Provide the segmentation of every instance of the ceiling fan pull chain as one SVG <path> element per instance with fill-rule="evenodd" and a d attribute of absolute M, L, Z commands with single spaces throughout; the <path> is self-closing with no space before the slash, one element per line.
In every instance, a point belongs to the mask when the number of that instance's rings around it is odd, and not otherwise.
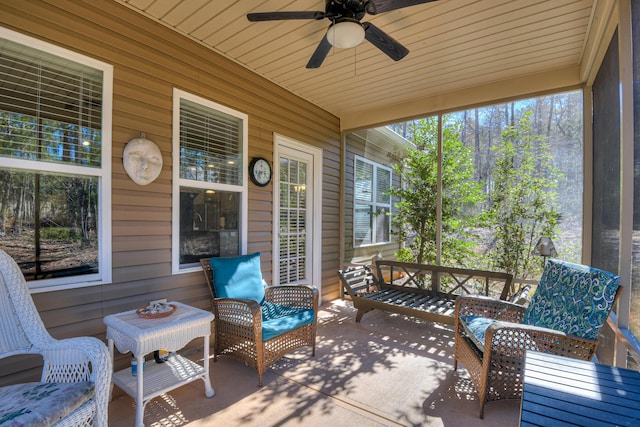
<path fill-rule="evenodd" d="M 334 55 L 336 52 L 336 32 L 332 32 L 331 35 L 332 41 L 331 39 L 332 51 Z M 336 20 L 334 19 L 332 19 L 332 25 L 334 25 L 336 24 Z"/>
<path fill-rule="evenodd" d="M 357 76 L 357 47 L 353 49 L 354 51 L 354 76 Z"/>

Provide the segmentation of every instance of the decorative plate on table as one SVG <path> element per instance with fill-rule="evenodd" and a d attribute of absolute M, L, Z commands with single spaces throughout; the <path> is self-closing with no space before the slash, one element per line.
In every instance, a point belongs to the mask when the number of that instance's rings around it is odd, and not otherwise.
<path fill-rule="evenodd" d="M 155 304 L 140 308 L 136 310 L 136 314 L 140 317 L 148 319 L 154 319 L 166 317 L 174 313 L 177 307 L 174 304 L 160 303 Z"/>

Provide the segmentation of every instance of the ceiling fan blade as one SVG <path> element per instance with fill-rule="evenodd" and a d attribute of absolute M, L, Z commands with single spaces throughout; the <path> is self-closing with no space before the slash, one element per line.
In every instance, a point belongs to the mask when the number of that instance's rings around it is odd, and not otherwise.
<path fill-rule="evenodd" d="M 247 19 L 251 22 L 255 22 L 279 20 L 302 20 L 309 19 L 320 20 L 325 18 L 325 12 L 321 11 L 284 11 L 282 12 L 265 12 L 247 13 Z"/>
<path fill-rule="evenodd" d="M 310 69 L 315 68 L 319 68 L 330 51 L 332 47 L 327 38 L 326 32 L 322 40 L 321 40 L 306 66 L 306 68 Z"/>
<path fill-rule="evenodd" d="M 409 50 L 387 34 L 372 24 L 367 22 L 361 24 L 365 30 L 365 39 L 371 43 L 395 61 L 398 61 L 406 56 L 409 52 Z"/>
<path fill-rule="evenodd" d="M 399 9 L 411 6 L 432 2 L 437 0 L 370 0 L 366 7 L 367 13 L 373 15 L 381 13 Z"/>

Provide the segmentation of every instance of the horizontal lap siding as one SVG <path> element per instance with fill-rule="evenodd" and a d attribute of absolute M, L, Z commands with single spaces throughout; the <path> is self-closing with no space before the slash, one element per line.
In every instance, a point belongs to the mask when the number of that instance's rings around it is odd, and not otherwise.
<path fill-rule="evenodd" d="M 274 132 L 323 149 L 323 299 L 338 295 L 335 271 L 338 267 L 340 166 L 339 119 L 235 63 L 111 0 L 66 0 L 44 1 L 3 1 L 0 25 L 10 29 L 114 65 L 112 149 L 112 214 L 113 284 L 54 292 L 35 294 L 34 299 L 50 332 L 56 337 L 90 335 L 103 339 L 105 330 L 102 319 L 105 315 L 142 306 L 152 299 L 166 297 L 209 310 L 209 294 L 201 272 L 171 276 L 172 134 L 172 92 L 175 87 L 248 114 L 249 120 L 249 157 L 262 156 L 272 160 Z M 248 251 L 263 252 L 263 272 L 266 280 L 271 280 L 272 242 L 272 184 L 262 189 L 249 183 Z M 147 186 L 138 186 L 129 179 L 122 164 L 122 153 L 126 142 L 143 134 L 158 145 L 162 153 L 164 166 L 158 179 Z M 0 362 L 0 385 L 25 376 L 25 372 L 15 372 L 16 364 Z"/>

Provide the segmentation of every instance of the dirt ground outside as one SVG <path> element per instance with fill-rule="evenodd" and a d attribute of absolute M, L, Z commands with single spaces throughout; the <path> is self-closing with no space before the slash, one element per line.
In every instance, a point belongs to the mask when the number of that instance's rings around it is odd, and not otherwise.
<path fill-rule="evenodd" d="M 84 245 L 80 242 L 73 242 L 58 239 L 42 240 L 40 246 L 40 264 L 38 273 L 36 267 L 36 250 L 32 231 L 25 231 L 18 234 L 14 233 L 0 235 L 0 248 L 13 257 L 20 267 L 27 281 L 66 275 L 76 275 L 97 272 L 98 262 L 98 250 L 97 245 Z"/>

